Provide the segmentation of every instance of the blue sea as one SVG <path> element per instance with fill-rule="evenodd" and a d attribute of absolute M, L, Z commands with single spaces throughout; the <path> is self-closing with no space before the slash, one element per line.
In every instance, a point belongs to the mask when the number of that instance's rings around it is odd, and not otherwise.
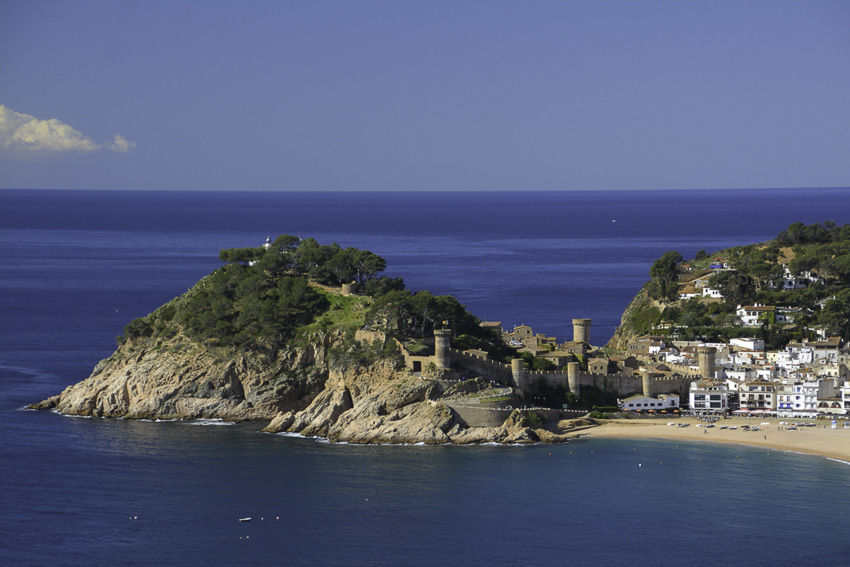
<path fill-rule="evenodd" d="M 260 426 L 212 421 L 163 423 L 75 418 L 21 409 L 87 377 L 97 362 L 111 353 L 124 324 L 180 294 L 220 264 L 216 256 L 221 248 L 252 246 L 283 233 L 372 250 L 388 261 L 387 275 L 402 275 L 409 288 L 455 295 L 474 315 L 510 327 L 524 323 L 562 341 L 571 336 L 571 318 L 592 318 L 591 343 L 602 345 L 612 336 L 624 308 L 648 278 L 649 265 L 664 252 L 675 249 L 685 256 L 771 239 L 793 222 L 850 221 L 850 189 L 784 189 L 728 191 L 400 193 L 135 192 L 0 190 L 0 565 L 466 565 L 850 565 L 850 464 L 817 457 L 739 446 L 600 439 L 527 447 L 354 446 L 257 432 Z"/>

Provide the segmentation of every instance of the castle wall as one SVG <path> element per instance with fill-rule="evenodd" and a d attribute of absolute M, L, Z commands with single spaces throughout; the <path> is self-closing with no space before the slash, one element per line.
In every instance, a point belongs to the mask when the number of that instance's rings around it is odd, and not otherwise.
<path fill-rule="evenodd" d="M 497 362 L 472 354 L 465 353 L 454 349 L 450 349 L 450 357 L 453 364 L 457 363 L 461 364 L 469 370 L 471 374 L 478 375 L 488 379 L 515 385 L 512 374 L 510 365 Z M 465 376 L 469 378 L 474 376 Z"/>
<path fill-rule="evenodd" d="M 557 371 L 547 372 L 529 372 L 524 367 L 524 363 L 517 358 L 512 365 L 496 362 L 482 356 L 449 348 L 438 348 L 442 355 L 424 356 L 411 355 L 398 340 L 393 339 L 404 356 L 406 367 L 414 371 L 422 371 L 431 363 L 443 368 L 461 365 L 467 369 L 460 373 L 469 379 L 478 376 L 491 380 L 509 384 L 524 391 L 531 390 L 541 377 L 549 387 L 562 387 L 580 396 L 581 386 L 589 386 L 624 397 L 636 394 L 655 396 L 659 394 L 678 392 L 682 400 L 687 399 L 691 382 L 699 379 L 698 375 L 691 374 L 691 369 L 684 367 L 675 367 L 676 372 L 681 372 L 681 377 L 653 377 L 645 382 L 643 376 L 623 373 L 611 374 L 581 372 L 577 363 L 568 363 L 568 372 Z M 359 330 L 356 334 L 356 340 L 372 343 L 376 340 L 387 340 L 384 332 Z"/>
<path fill-rule="evenodd" d="M 621 398 L 636 394 L 646 395 L 643 376 L 622 373 L 612 374 L 597 374 L 586 372 L 578 372 L 571 378 L 568 373 L 558 372 L 525 372 L 523 379 L 526 389 L 531 388 L 542 377 L 550 387 L 563 387 L 579 396 L 581 387 L 586 386 L 593 387 L 606 392 L 614 393 Z M 679 392 L 683 399 L 688 394 L 691 382 L 698 378 L 693 375 L 680 376 L 682 377 L 666 378 L 653 377 L 649 381 L 649 395 L 653 396 L 664 393 Z"/>

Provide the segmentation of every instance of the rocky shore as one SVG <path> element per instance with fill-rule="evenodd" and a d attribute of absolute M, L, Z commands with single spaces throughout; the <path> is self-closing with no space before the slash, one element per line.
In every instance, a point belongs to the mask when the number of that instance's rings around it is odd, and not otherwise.
<path fill-rule="evenodd" d="M 447 444 L 563 442 L 569 438 L 569 432 L 585 423 L 534 420 L 533 426 L 524 412 L 513 410 L 499 426 L 468 423 L 451 405 L 458 402 L 473 403 L 491 394 L 489 383 L 474 380 L 447 386 L 444 382 L 414 374 L 384 359 L 365 366 L 345 360 L 332 360 L 343 344 L 345 338 L 337 332 L 318 333 L 300 347 L 292 347 L 272 358 L 207 347 L 180 337 L 153 346 L 142 341 L 124 343 L 113 355 L 99 363 L 87 379 L 67 388 L 60 394 L 29 407 L 52 410 L 63 414 L 132 419 L 216 419 L 264 422 L 263 432 L 289 432 L 324 437 L 334 442 L 362 443 L 410 443 Z"/>

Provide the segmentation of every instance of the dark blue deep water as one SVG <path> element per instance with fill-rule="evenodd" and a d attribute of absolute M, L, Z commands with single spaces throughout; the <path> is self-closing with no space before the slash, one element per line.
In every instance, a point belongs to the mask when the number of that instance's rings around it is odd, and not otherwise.
<path fill-rule="evenodd" d="M 713 565 L 850 565 L 850 466 L 827 459 L 740 447 L 606 440 L 580 441 L 568 445 L 524 447 L 359 447 L 257 433 L 258 426 L 135 422 L 72 418 L 20 409 L 88 376 L 97 361 L 109 355 L 125 324 L 179 294 L 220 264 L 216 257 L 222 248 L 258 245 L 267 237 L 284 233 L 373 250 L 388 260 L 388 275 L 402 275 L 410 288 L 454 295 L 481 319 L 500 320 L 507 327 L 525 323 L 562 341 L 570 335 L 572 317 L 591 317 L 591 341 L 602 345 L 612 335 L 623 309 L 647 278 L 650 264 L 665 251 L 677 250 L 685 256 L 770 239 L 793 222 L 850 221 L 850 191 L 843 189 L 742 191 L 517 193 L 275 193 L 0 191 L 0 565 L 578 565 L 602 564 Z"/>

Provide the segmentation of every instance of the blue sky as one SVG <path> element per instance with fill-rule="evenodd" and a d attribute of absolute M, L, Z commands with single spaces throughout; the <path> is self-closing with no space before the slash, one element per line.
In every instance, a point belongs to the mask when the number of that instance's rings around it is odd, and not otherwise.
<path fill-rule="evenodd" d="M 701 189 L 850 186 L 850 2 L 840 0 L 590 1 L 357 1 L 1 0 L 0 11 L 0 188 L 35 188 L 267 190 L 500 190 Z"/>

